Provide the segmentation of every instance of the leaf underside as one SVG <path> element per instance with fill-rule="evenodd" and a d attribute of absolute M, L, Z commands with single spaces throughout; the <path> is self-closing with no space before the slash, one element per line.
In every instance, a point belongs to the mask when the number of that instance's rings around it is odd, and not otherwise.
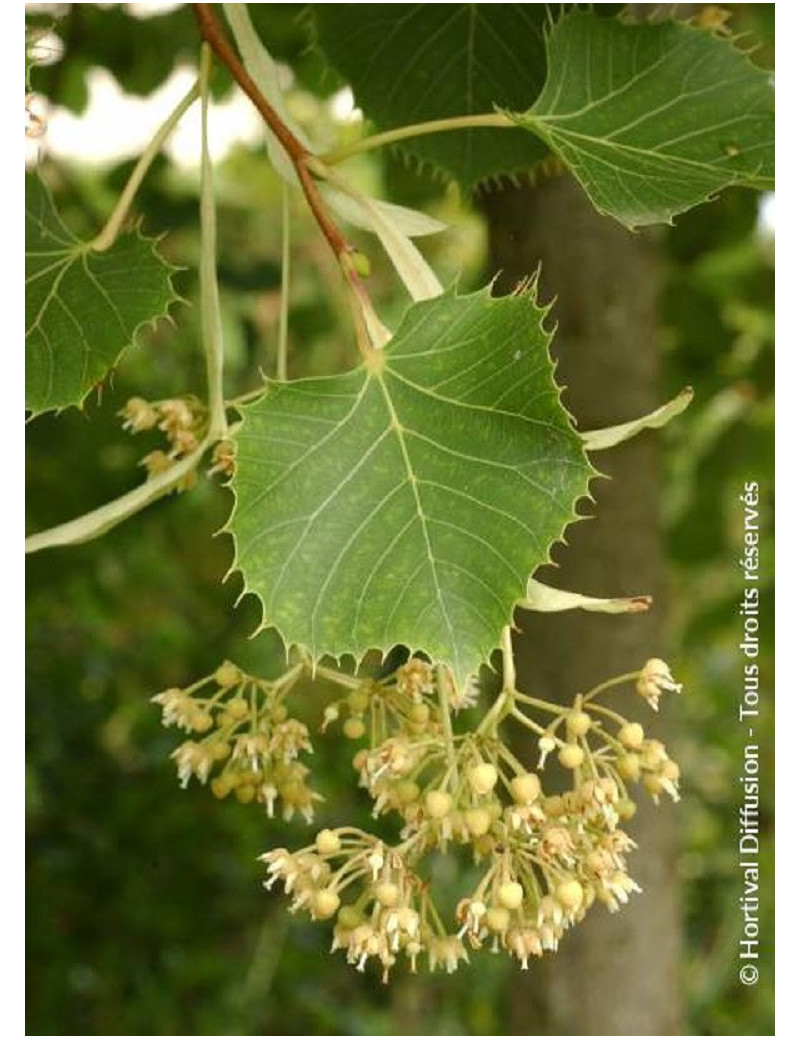
<path fill-rule="evenodd" d="M 757 67 L 728 40 L 680 22 L 624 24 L 589 12 L 573 11 L 558 22 L 547 38 L 548 75 L 539 99 L 527 112 L 512 117 L 541 137 L 568 165 L 597 208 L 630 227 L 665 222 L 729 185 L 769 186 L 774 176 L 774 91 L 769 73 Z"/>
<path fill-rule="evenodd" d="M 493 300 L 487 290 L 463 298 L 452 293 L 411 306 L 388 346 L 374 357 L 375 364 L 339 375 L 268 386 L 265 396 L 243 410 L 233 488 L 236 500 L 227 528 L 235 542 L 235 565 L 244 575 L 245 591 L 257 594 L 263 606 L 263 625 L 276 626 L 287 643 L 306 646 L 314 657 L 354 655 L 402 644 L 450 665 L 460 680 L 475 672 L 496 646 L 533 569 L 548 561 L 550 548 L 562 535 L 594 472 L 559 397 L 540 310 L 528 294 Z"/>
<path fill-rule="evenodd" d="M 107 375 L 125 348 L 134 341 L 138 328 L 166 314 L 170 303 L 176 299 L 171 282 L 172 267 L 157 255 L 154 241 L 135 231 L 122 235 L 106 252 L 97 252 L 71 234 L 59 218 L 49 191 L 37 175 L 26 176 L 26 409 L 35 415 L 81 404 L 93 387 Z"/>
<path fill-rule="evenodd" d="M 491 113 L 495 105 L 519 111 L 530 104 L 545 80 L 543 29 L 548 19 L 548 4 L 414 4 L 370 5 L 312 4 L 318 45 L 332 65 L 352 85 L 356 102 L 381 130 L 442 118 Z M 400 151 L 458 181 L 466 190 L 495 177 L 531 169 L 548 153 L 544 145 L 523 131 L 484 128 L 437 134 L 403 141 Z"/>

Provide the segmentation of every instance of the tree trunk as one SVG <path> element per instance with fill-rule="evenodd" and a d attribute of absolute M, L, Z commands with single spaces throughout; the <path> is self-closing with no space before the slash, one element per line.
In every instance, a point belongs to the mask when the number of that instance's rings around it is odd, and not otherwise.
<path fill-rule="evenodd" d="M 594 211 L 571 177 L 559 177 L 532 188 L 502 190 L 484 200 L 489 222 L 491 274 L 501 271 L 495 292 L 508 291 L 541 265 L 539 299 L 557 298 L 550 318 L 558 321 L 554 347 L 558 383 L 567 388 L 562 399 L 583 430 L 621 422 L 653 409 L 663 395 L 659 386 L 658 329 L 659 266 L 656 240 L 648 233 L 631 234 Z M 653 593 L 657 602 L 650 614 L 611 616 L 574 612 L 552 615 L 517 614 L 521 630 L 516 639 L 519 688 L 564 702 L 605 678 L 639 668 L 648 657 L 664 655 L 662 579 L 663 546 L 659 522 L 660 482 L 657 435 L 648 433 L 619 448 L 593 456 L 596 467 L 613 479 L 593 481 L 595 502 L 583 510 L 593 519 L 571 526 L 553 555 L 560 569 L 544 568 L 537 576 L 559 587 L 601 596 Z M 631 857 L 631 873 L 645 890 L 617 915 L 596 906 L 583 924 L 566 936 L 557 954 L 512 985 L 512 1034 L 633 1035 L 681 1035 L 682 1017 L 678 975 L 681 931 L 676 868 L 676 810 L 669 804 L 656 809 L 642 798 L 630 831 L 640 847 Z M 663 717 L 647 718 L 648 735 L 662 737 Z M 529 761 L 536 750 L 529 742 L 526 752 Z"/>

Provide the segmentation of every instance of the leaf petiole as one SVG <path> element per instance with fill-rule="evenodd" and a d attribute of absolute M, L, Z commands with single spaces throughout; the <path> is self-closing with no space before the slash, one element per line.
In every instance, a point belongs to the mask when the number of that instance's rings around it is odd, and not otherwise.
<path fill-rule="evenodd" d="M 324 154 L 320 158 L 322 162 L 328 165 L 335 165 L 355 155 L 399 142 L 407 139 L 431 134 L 471 128 L 513 128 L 518 125 L 502 113 L 497 112 L 440 119 L 409 125 L 372 135 Z"/>

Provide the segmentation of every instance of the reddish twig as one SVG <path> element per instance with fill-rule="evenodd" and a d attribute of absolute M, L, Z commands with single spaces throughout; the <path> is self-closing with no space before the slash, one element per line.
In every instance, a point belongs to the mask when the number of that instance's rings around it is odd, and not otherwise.
<path fill-rule="evenodd" d="M 279 141 L 293 165 L 310 208 L 322 232 L 340 263 L 351 251 L 345 238 L 329 217 L 313 177 L 306 163 L 315 158 L 297 138 L 264 96 L 237 56 L 218 21 L 211 4 L 196 3 L 192 5 L 203 38 L 226 67 L 259 112 L 267 125 Z"/>

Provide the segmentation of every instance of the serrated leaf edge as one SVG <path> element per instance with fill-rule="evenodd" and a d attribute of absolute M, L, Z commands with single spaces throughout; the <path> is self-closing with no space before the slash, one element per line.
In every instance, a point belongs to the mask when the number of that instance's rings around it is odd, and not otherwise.
<path fill-rule="evenodd" d="M 384 660 L 394 647 L 407 645 L 396 640 L 380 645 L 368 647 L 361 654 L 349 648 L 337 654 L 321 649 L 316 649 L 299 642 L 288 642 L 278 623 L 266 618 L 266 605 L 259 591 L 248 584 L 245 573 L 239 565 L 237 539 L 230 525 L 238 504 L 238 496 L 231 478 L 225 486 L 233 496 L 233 504 L 229 517 L 215 535 L 228 534 L 233 542 L 233 560 L 222 580 L 223 584 L 238 572 L 242 579 L 242 587 L 233 604 L 236 608 L 246 595 L 252 595 L 257 599 L 262 617 L 249 638 L 254 638 L 264 631 L 273 629 L 283 644 L 287 655 L 295 648 L 307 654 L 314 664 L 328 658 L 339 662 L 351 657 L 359 668 L 369 653 L 379 653 Z M 543 305 L 534 300 L 538 282 L 538 271 L 518 286 L 513 295 L 528 295 L 540 312 L 539 327 L 547 339 L 546 352 L 550 367 L 549 374 L 560 405 L 569 419 L 574 433 L 581 440 L 574 417 L 564 404 L 562 399 L 565 388 L 556 381 L 557 363 L 550 351 L 556 329 L 549 333 L 544 324 L 555 301 Z M 578 446 L 587 467 L 586 490 L 574 497 L 571 507 L 571 515 L 549 546 L 546 559 L 539 562 L 531 570 L 554 564 L 552 549 L 557 544 L 567 544 L 564 533 L 572 524 L 592 518 L 577 512 L 577 505 L 583 500 L 595 501 L 589 487 L 591 481 L 604 476 L 593 464 L 581 441 Z M 483 664 L 488 666 L 492 654 L 501 648 L 502 629 L 494 645 L 479 650 L 473 671 L 466 673 L 475 675 Z M 245 405 L 238 406 L 244 424 L 248 410 L 262 402 L 272 386 L 281 386 L 276 380 L 266 379 L 264 394 Z M 510 604 L 507 625 L 513 624 L 513 613 L 519 601 L 525 598 L 523 589 L 518 599 Z M 492 283 L 469 296 L 483 295 L 491 299 Z M 407 647 L 411 654 L 420 653 L 431 656 L 425 646 Z M 449 286 L 442 297 L 456 296 L 455 286 Z M 525 580 L 525 590 L 530 579 L 530 573 Z M 349 372 L 365 367 L 362 363 Z M 452 668 L 453 662 L 443 662 Z"/>

